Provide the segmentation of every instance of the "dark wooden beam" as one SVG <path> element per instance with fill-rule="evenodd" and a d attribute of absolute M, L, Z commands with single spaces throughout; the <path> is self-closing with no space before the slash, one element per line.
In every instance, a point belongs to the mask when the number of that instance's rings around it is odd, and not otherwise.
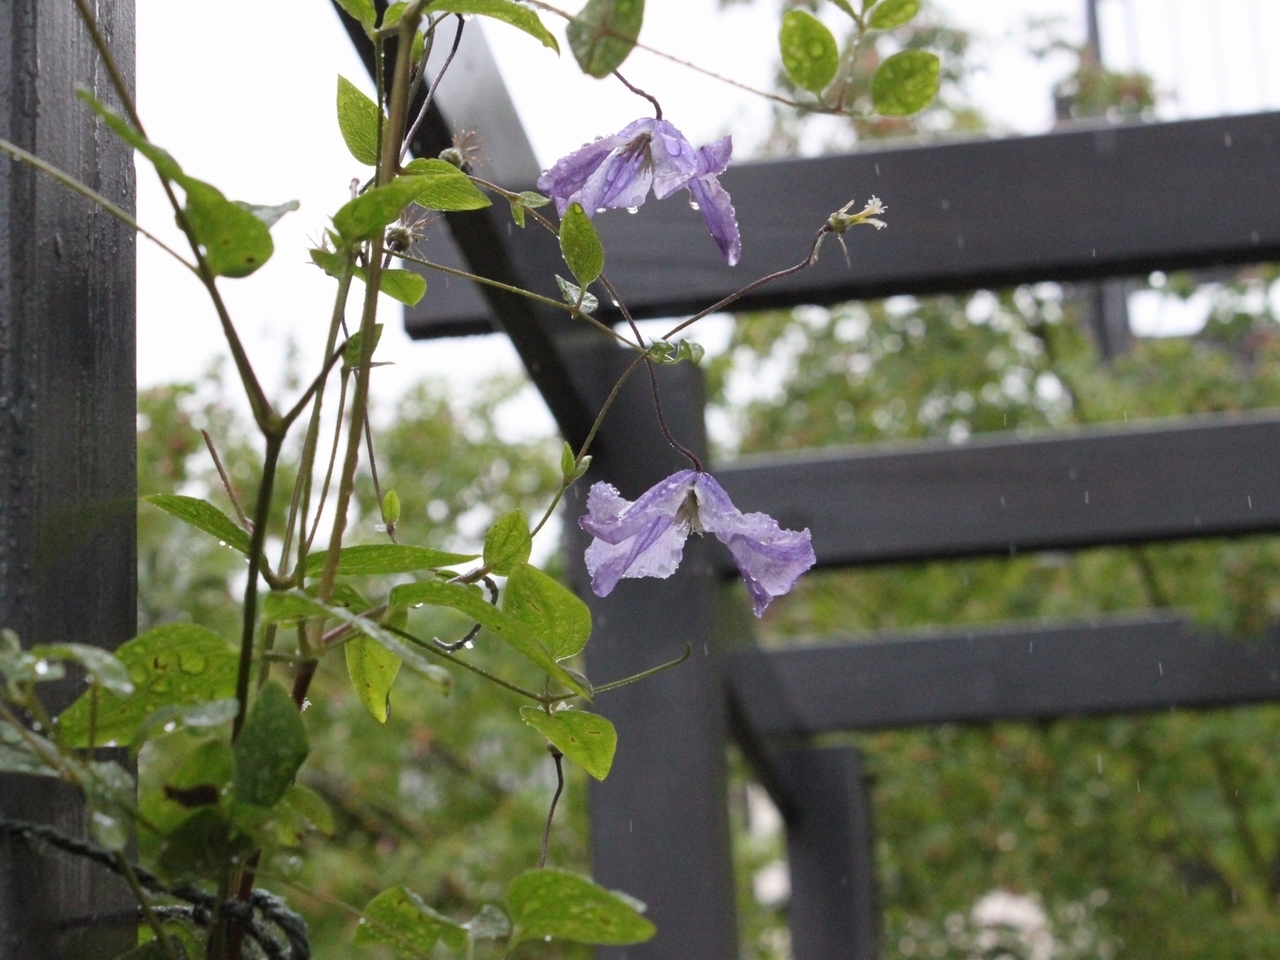
<path fill-rule="evenodd" d="M 1255 642 L 1213 636 L 1174 616 L 1122 618 L 1072 625 L 986 628 L 929 635 L 773 651 L 753 650 L 734 655 L 728 671 L 736 713 L 755 737 L 805 737 L 832 731 L 881 729 L 953 722 L 971 723 L 1155 711 L 1178 707 L 1200 708 L 1280 699 L 1280 635 Z"/>
<path fill-rule="evenodd" d="M 136 633 L 136 408 L 134 318 L 134 233 L 69 190 L 29 168 L 0 156 L 0 626 L 15 629 L 25 644 L 71 641 L 113 648 Z M 117 101 L 74 5 L 58 0 L 0 0 L 0 136 L 24 147 L 130 210 L 134 204 L 133 151 L 107 132 L 73 93 L 81 83 L 106 102 Z M 96 864 L 13 839 L 0 842 L 0 959 L 112 958 L 136 946 L 136 908 L 124 883 Z M 0 776 L 0 816 L 45 822 L 72 836 L 86 836 L 89 815 L 77 792 L 51 778 Z M 93 6 L 128 78 L 133 76 L 133 3 L 129 0 L 102 0 Z M 55 712 L 80 692 L 75 683 L 67 681 L 41 689 Z"/>
<path fill-rule="evenodd" d="M 651 942 L 626 949 L 602 949 L 596 955 L 611 960 L 727 960 L 738 957 L 727 797 L 727 721 L 721 668 L 712 639 L 718 589 L 705 542 L 690 543 L 679 571 L 668 579 L 623 580 L 608 598 L 594 597 L 582 557 L 590 539 L 571 519 L 566 522 L 565 565 L 569 585 L 589 603 L 594 629 L 586 653 L 589 675 L 599 683 L 631 675 L 680 656 L 689 644 L 693 656 L 680 667 L 601 696 L 593 709 L 609 717 L 618 730 L 618 752 L 610 776 L 590 789 L 590 821 L 593 876 L 599 882 L 643 899 L 659 932 Z M 649 384 L 643 372 L 627 384 L 601 429 L 601 445 L 588 475 L 566 494 L 566 518 L 582 516 L 590 483 L 606 479 L 630 499 L 686 464 L 664 441 L 656 425 Z M 705 453 L 704 400 L 700 371 L 687 365 L 659 368 L 668 423 L 685 444 Z M 592 403 L 600 403 L 631 355 L 607 343 L 574 356 L 572 367 L 582 378 L 580 387 Z"/>
<path fill-rule="evenodd" d="M 807 252 L 814 232 L 842 205 L 876 194 L 888 204 L 887 230 L 860 228 L 848 236 L 853 265 L 848 267 L 834 241 L 829 241 L 818 266 L 742 299 L 740 310 L 965 290 L 1047 280 L 1073 280 L 1280 259 L 1280 227 L 1265 212 L 1280 207 L 1279 112 L 1203 120 L 1097 127 L 1034 136 L 871 149 L 848 155 L 736 165 L 720 178 L 733 197 L 745 240 L 742 262 L 735 270 L 725 266 L 697 214 L 678 198 L 646 204 L 637 217 L 616 211 L 597 217 L 612 279 L 636 316 L 673 316 L 693 312 L 760 276 L 796 262 Z M 410 315 L 413 336 L 430 337 L 435 329 L 483 331 L 489 322 L 485 314 L 458 309 L 459 303 L 428 298 Z"/>
<path fill-rule="evenodd" d="M 717 476 L 740 509 L 768 511 L 789 528 L 810 528 L 820 565 L 842 566 L 1216 536 L 1231 536 L 1280 531 L 1280 480 L 1271 451 L 1280 449 L 1280 419 L 1273 414 L 1248 414 L 1161 421 L 1145 426 L 1110 425 L 1056 435 L 985 435 L 964 444 L 930 443 L 890 445 L 745 460 L 717 469 Z M 721 556 L 725 571 L 732 572 L 726 553 Z"/>

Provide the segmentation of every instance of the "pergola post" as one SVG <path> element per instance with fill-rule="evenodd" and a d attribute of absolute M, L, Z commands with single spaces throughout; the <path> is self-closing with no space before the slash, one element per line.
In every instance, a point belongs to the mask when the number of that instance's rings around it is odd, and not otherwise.
<path fill-rule="evenodd" d="M 0 626 L 17 630 L 24 643 L 72 641 L 114 648 L 136 630 L 136 413 L 133 232 L 34 169 L 0 158 Z M 0 0 L 0 135 L 73 175 L 129 211 L 135 203 L 132 152 L 100 125 L 73 93 L 82 84 L 108 103 L 115 100 L 104 68 L 72 4 L 61 0 Z M 136 944 L 135 908 L 124 884 L 98 866 L 13 839 L 0 843 L 0 960 L 113 957 Z M 75 793 L 56 781 L 42 778 L 0 776 L 0 816 L 49 823 L 72 836 L 86 834 L 87 812 Z M 133 76 L 134 7 L 130 0 L 97 0 L 96 12 L 128 78 Z M 46 691 L 55 710 L 78 692 L 71 681 Z"/>

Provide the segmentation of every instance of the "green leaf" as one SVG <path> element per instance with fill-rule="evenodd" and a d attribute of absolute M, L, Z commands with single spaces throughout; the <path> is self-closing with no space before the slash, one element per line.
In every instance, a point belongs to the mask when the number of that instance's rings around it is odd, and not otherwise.
<path fill-rule="evenodd" d="M 219 509 L 206 501 L 187 496 L 163 494 L 157 494 L 141 498 L 186 523 L 215 537 L 225 544 L 247 555 L 251 546 L 250 535 L 236 524 Z"/>
<path fill-rule="evenodd" d="M 236 205 L 252 214 L 266 226 L 270 228 L 282 218 L 286 213 L 296 211 L 299 207 L 299 203 L 296 199 L 279 205 L 259 205 L 251 204 L 241 201 L 235 201 Z"/>
<path fill-rule="evenodd" d="M 477 588 L 431 581 L 397 586 L 391 590 L 389 604 L 393 607 L 409 607 L 419 603 L 456 609 L 496 634 L 511 647 L 529 659 L 564 687 L 590 700 L 590 691 L 556 662 L 553 656 L 521 621 L 485 601 Z"/>
<path fill-rule="evenodd" d="M 343 353 L 343 363 L 346 368 L 353 368 L 358 367 L 361 359 L 363 331 L 358 331 L 347 340 Z M 376 352 L 383 330 L 383 324 L 374 324 L 373 347 L 371 353 Z"/>
<path fill-rule="evenodd" d="M 870 10 L 867 22 L 868 28 L 880 30 L 889 30 L 903 25 L 909 22 L 917 15 L 920 5 L 919 0 L 882 0 Z"/>
<path fill-rule="evenodd" d="M 380 508 L 383 523 L 389 527 L 393 527 L 399 521 L 401 514 L 401 502 L 396 491 L 392 489 L 387 491 L 382 500 Z"/>
<path fill-rule="evenodd" d="M 166 779 L 160 790 L 146 792 L 140 804 L 140 812 L 144 825 L 157 831 L 162 835 L 170 833 L 197 808 L 204 805 L 218 806 L 231 782 L 234 771 L 234 760 L 230 744 L 226 740 L 217 739 L 203 742 L 190 753 L 175 772 Z"/>
<path fill-rule="evenodd" d="M 383 228 L 398 218 L 401 212 L 426 186 L 424 178 L 413 176 L 402 176 L 383 186 L 373 188 L 348 202 L 333 215 L 333 225 L 344 242 L 352 244 L 371 239 L 379 234 Z"/>
<path fill-rule="evenodd" d="M 291 696 L 278 684 L 273 681 L 264 686 L 253 703 L 243 726 L 233 745 L 234 761 L 233 787 L 236 798 L 242 802 L 266 808 L 272 807 L 284 795 L 310 750 L 305 726 Z"/>
<path fill-rule="evenodd" d="M 425 278 L 418 274 L 408 270 L 387 268 L 380 272 L 380 288 L 381 292 L 408 306 L 416 305 L 426 293 L 427 285 Z"/>
<path fill-rule="evenodd" d="M 374 544 L 346 547 L 341 550 L 337 571 L 338 575 L 353 576 L 373 576 L 433 570 L 465 563 L 479 558 L 474 554 L 459 554 L 415 546 L 392 544 Z M 306 574 L 309 578 L 317 576 L 323 567 L 327 553 L 312 553 L 307 557 Z"/>
<path fill-rule="evenodd" d="M 151 162 L 161 176 L 171 181 L 182 175 L 181 167 L 171 155 L 148 140 L 126 119 L 113 109 L 103 104 L 85 87 L 77 87 L 76 96 L 88 105 L 99 118 L 118 136 L 141 153 Z"/>
<path fill-rule="evenodd" d="M 491 201 L 468 176 L 451 163 L 437 158 L 419 158 L 410 162 L 405 173 L 422 179 L 422 187 L 413 200 L 424 208 L 445 212 L 481 209 L 491 205 Z"/>
<path fill-rule="evenodd" d="M 397 0 L 399 1 L 388 5 L 383 14 L 379 28 L 385 30 L 396 26 L 399 22 L 408 6 L 407 0 Z"/>
<path fill-rule="evenodd" d="M 389 693 L 401 666 L 400 658 L 371 638 L 360 636 L 345 643 L 345 654 L 349 677 L 359 699 L 379 723 L 386 723 L 389 714 L 388 703 Z"/>
<path fill-rule="evenodd" d="M 484 564 L 494 572 L 505 576 L 518 566 L 525 563 L 531 554 L 532 542 L 528 522 L 522 511 L 514 510 L 501 517 L 492 525 L 485 538 L 483 557 Z"/>
<path fill-rule="evenodd" d="M 328 275 L 336 279 L 340 278 L 344 270 L 350 269 L 354 276 L 356 272 L 354 266 L 348 267 L 348 257 L 340 253 L 322 248 L 314 248 L 309 251 L 312 261 Z"/>
<path fill-rule="evenodd" d="M 594 312 L 598 307 L 598 301 L 597 297 L 565 279 L 557 274 L 555 279 L 565 302 L 576 306 L 581 312 L 589 314 Z"/>
<path fill-rule="evenodd" d="M 598 278 L 603 269 L 604 251 L 595 228 L 580 204 L 575 202 L 568 207 L 562 219 L 560 229 L 560 242 L 563 258 L 581 285 L 585 287 Z"/>
<path fill-rule="evenodd" d="M 831 0 L 832 3 L 848 15 L 856 19 L 857 15 L 848 0 Z"/>
<path fill-rule="evenodd" d="M 97 647 L 74 643 L 34 645 L 29 652 L 33 656 L 48 660 L 70 661 L 78 664 L 84 669 L 89 682 L 120 696 L 126 696 L 134 692 L 134 686 L 123 663 L 110 652 Z"/>
<path fill-rule="evenodd" d="M 871 92 L 875 109 L 885 116 L 904 116 L 920 111 L 930 103 L 939 89 L 940 61 L 936 55 L 923 50 L 906 50 L 890 56 L 878 68 L 872 77 Z"/>
<path fill-rule="evenodd" d="M 98 744 L 131 743 L 140 726 L 158 709 L 171 705 L 198 705 L 234 696 L 237 662 L 237 655 L 218 635 L 193 624 L 168 624 L 153 629 L 121 645 L 114 654 L 124 664 L 135 687 L 133 694 L 122 697 L 106 691 L 99 691 L 95 739 Z M 64 742 L 73 747 L 88 746 L 91 691 L 87 691 L 57 717 L 57 724 Z"/>
<path fill-rule="evenodd" d="M 379 158 L 378 133 L 380 112 L 378 106 L 352 83 L 340 75 L 337 88 L 337 115 L 342 137 L 352 155 L 359 163 L 376 168 Z"/>
<path fill-rule="evenodd" d="M 644 0 L 588 0 L 587 4 L 566 29 L 571 49 L 582 70 L 589 75 L 599 78 L 606 77 L 618 68 L 634 48 L 643 22 Z"/>
<path fill-rule="evenodd" d="M 282 807 L 297 818 L 310 824 L 317 832 L 332 837 L 336 828 L 332 812 L 326 801 L 313 791 L 304 786 L 292 784 L 278 803 L 278 808 Z"/>
<path fill-rule="evenodd" d="M 333 585 L 330 601 L 331 605 L 344 607 L 356 614 L 363 614 L 371 608 L 372 604 L 357 591 L 346 583 L 338 582 Z M 318 594 L 319 584 L 312 584 L 305 589 L 309 597 L 315 598 Z"/>
<path fill-rule="evenodd" d="M 506 939 L 511 934 L 511 925 L 509 920 L 503 912 L 493 905 L 485 904 L 474 917 L 463 926 L 473 941 Z"/>
<path fill-rule="evenodd" d="M 224 813 L 215 807 L 202 807 L 182 821 L 161 843 L 156 866 L 162 874 L 172 881 L 194 878 L 223 879 L 231 858 L 247 852 L 252 845 L 251 838 L 237 831 Z"/>
<path fill-rule="evenodd" d="M 0 772 L 50 776 L 59 776 L 58 770 L 46 763 L 42 756 L 16 727 L 6 721 L 0 721 Z M 57 748 L 45 738 L 28 730 L 26 734 L 47 747 L 47 754 L 50 758 L 57 756 Z"/>
<path fill-rule="evenodd" d="M 185 176 L 175 178 L 187 195 L 183 213 L 195 239 L 204 248 L 205 258 L 212 273 L 216 276 L 239 278 L 251 275 L 271 257 L 274 247 L 268 226 L 250 210 L 230 201 L 213 185 Z"/>
<path fill-rule="evenodd" d="M 687 361 L 694 365 L 698 365 L 705 354 L 705 349 L 699 344 L 693 341 L 683 340 L 674 343 L 663 340 L 656 340 L 651 343 L 650 351 L 656 361 L 660 363 L 672 365 Z"/>
<path fill-rule="evenodd" d="M 643 906 L 629 896 L 605 889 L 584 878 L 565 871 L 546 869 L 527 871 L 513 882 L 508 891 L 508 904 L 515 929 L 513 938 L 516 942 L 551 938 L 590 944 L 622 946 L 643 942 L 652 938 L 656 931 L 654 925 L 640 914 Z"/>
<path fill-rule="evenodd" d="M 576 763 L 597 780 L 603 781 L 610 771 L 617 745 L 617 735 L 614 726 L 604 717 L 577 710 L 564 710 L 549 714 L 537 707 L 527 706 L 520 709 L 522 720 L 540 732 L 569 759 Z"/>
<path fill-rule="evenodd" d="M 239 702 L 232 696 L 224 699 L 192 705 L 171 704 L 154 711 L 138 726 L 130 745 L 136 749 L 159 732 L 170 732 L 179 727 L 200 732 L 204 732 L 233 720 L 238 712 Z"/>
<path fill-rule="evenodd" d="M 448 13 L 471 14 L 485 16 L 502 21 L 519 29 L 538 40 L 545 46 L 559 54 L 558 42 L 542 23 L 535 13 L 527 7 L 509 0 L 434 0 L 430 7 L 430 13 Z"/>
<path fill-rule="evenodd" d="M 582 600 L 552 577 L 526 563 L 515 568 L 510 574 L 503 597 L 503 610 L 523 622 L 558 661 L 575 655 L 583 649 L 591 634 L 592 622 L 590 610 Z"/>
<path fill-rule="evenodd" d="M 452 950 L 461 950 L 466 946 L 467 932 L 463 927 L 427 906 L 418 895 L 401 886 L 386 890 L 374 897 L 364 908 L 364 914 L 356 930 L 354 941 L 357 945 L 384 943 L 394 947 L 401 956 L 412 958 L 426 955 L 440 939 Z"/>
<path fill-rule="evenodd" d="M 377 20 L 377 14 L 372 0 L 336 0 L 339 6 L 347 13 L 355 19 L 368 31 L 375 27 Z"/>
<path fill-rule="evenodd" d="M 411 646 L 375 622 L 339 606 L 326 606 L 302 591 L 295 589 L 285 592 L 272 592 L 263 599 L 262 617 L 265 622 L 278 622 L 306 619 L 317 616 L 340 621 L 358 633 L 372 639 L 394 654 L 405 664 L 447 693 L 452 685 L 452 678 L 448 671 L 427 659 Z"/>
<path fill-rule="evenodd" d="M 127 847 L 135 819 L 137 786 L 132 775 L 115 761 L 94 761 L 85 765 L 81 778 L 86 800 L 90 809 L 89 827 L 91 835 L 98 843 L 110 850 L 119 851 Z"/>
<path fill-rule="evenodd" d="M 779 37 L 782 62 L 789 76 L 799 86 L 814 93 L 822 91 L 833 79 L 839 64 L 839 50 L 837 42 L 829 29 L 811 14 L 803 10 L 791 10 L 783 16 Z"/>

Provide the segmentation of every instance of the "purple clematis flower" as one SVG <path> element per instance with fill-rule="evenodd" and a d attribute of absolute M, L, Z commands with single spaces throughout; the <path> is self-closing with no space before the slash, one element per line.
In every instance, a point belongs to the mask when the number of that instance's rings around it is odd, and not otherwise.
<path fill-rule="evenodd" d="M 729 265 L 737 265 L 741 248 L 736 216 L 728 194 L 716 179 L 726 168 L 733 150 L 730 136 L 695 150 L 681 132 L 666 120 L 645 118 L 634 122 L 615 135 L 599 139 L 560 159 L 537 180 L 538 189 L 552 198 L 561 216 L 572 202 L 580 203 L 588 215 L 615 207 L 633 210 L 644 202 L 651 188 L 660 201 L 684 187 L 690 191 L 692 206 L 699 209 L 708 228 Z"/>
<path fill-rule="evenodd" d="M 676 570 L 682 557 L 683 546 L 690 533 L 712 532 L 731 552 L 752 596 L 755 615 L 759 618 L 773 598 L 789 593 L 799 576 L 816 562 L 808 529 L 800 532 L 781 529 L 777 522 L 764 513 L 742 514 L 711 474 L 685 469 L 660 482 L 633 503 L 622 498 L 614 487 L 601 481 L 593 486 L 588 497 L 588 514 L 579 519 L 580 526 L 595 538 L 584 554 L 594 592 L 601 598 L 611 593 L 621 579 L 649 576 L 666 579 Z"/>

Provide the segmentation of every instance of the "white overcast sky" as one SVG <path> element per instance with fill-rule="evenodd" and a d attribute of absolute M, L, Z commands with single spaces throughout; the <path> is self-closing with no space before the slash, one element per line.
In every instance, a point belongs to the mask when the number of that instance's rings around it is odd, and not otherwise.
<path fill-rule="evenodd" d="M 173 153 L 191 174 L 212 181 L 232 198 L 272 204 L 296 198 L 302 207 L 275 226 L 276 258 L 251 279 L 223 283 L 227 300 L 270 390 L 279 393 L 290 342 L 304 361 L 315 361 L 327 321 L 332 284 L 309 265 L 306 251 L 346 196 L 350 179 L 363 171 L 344 150 L 333 113 L 337 73 L 362 83 L 365 75 L 327 0 L 224 0 L 216 5 L 137 0 L 138 99 L 150 136 Z M 1274 58 L 1280 33 L 1280 3 L 1275 0 L 1101 0 L 1104 57 L 1114 67 L 1140 66 L 1155 75 L 1166 98 L 1160 112 L 1169 118 L 1274 108 L 1280 100 L 1280 62 Z M 613 132 L 645 110 L 615 83 L 584 78 L 567 51 L 560 59 L 511 27 L 483 23 L 538 157 L 544 165 L 596 135 Z M 1083 35 L 1082 0 L 936 0 L 957 22 L 976 33 L 983 70 L 972 83 L 973 94 L 988 114 L 1009 131 L 1040 132 L 1051 124 L 1050 84 L 1063 73 L 1062 63 L 1039 63 L 1025 53 L 1028 17 L 1062 16 L 1070 36 Z M 649 0 L 642 41 L 753 86 L 767 87 L 775 67 L 778 3 L 768 0 L 721 9 L 718 0 Z M 141 386 L 197 377 L 223 349 L 216 321 L 195 281 L 144 240 L 139 246 L 138 375 Z M 630 80 L 658 94 L 669 118 L 697 143 L 730 132 L 742 148 L 758 140 L 769 108 L 758 98 L 637 50 L 625 67 Z M 384 410 L 404 386 L 426 373 L 442 374 L 459 384 L 493 369 L 516 369 L 518 363 L 504 337 L 413 344 L 402 334 L 395 306 L 388 304 L 388 329 L 378 356 L 397 365 L 381 369 L 374 383 Z M 171 218 L 152 175 L 140 169 L 138 211 L 144 225 L 172 234 Z"/>

